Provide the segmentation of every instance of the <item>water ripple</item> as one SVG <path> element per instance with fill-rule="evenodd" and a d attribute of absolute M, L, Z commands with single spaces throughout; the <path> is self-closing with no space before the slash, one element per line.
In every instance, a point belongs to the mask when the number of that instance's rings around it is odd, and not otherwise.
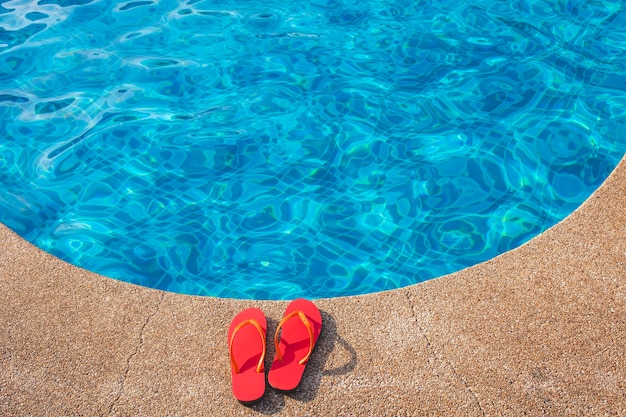
<path fill-rule="evenodd" d="M 349 295 L 401 287 L 459 270 L 522 244 L 569 214 L 601 183 L 626 151 L 626 11 L 621 1 L 437 1 L 379 0 L 367 2 L 316 0 L 308 2 L 196 1 L 142 1 L 42 0 L 38 2 L 3 2 L 0 14 L 0 220 L 39 247 L 80 266 L 132 283 L 190 294 L 263 299 Z"/>

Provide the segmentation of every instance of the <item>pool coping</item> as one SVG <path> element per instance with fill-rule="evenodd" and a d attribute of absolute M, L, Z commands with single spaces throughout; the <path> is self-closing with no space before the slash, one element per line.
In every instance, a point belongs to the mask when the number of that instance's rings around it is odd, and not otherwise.
<path fill-rule="evenodd" d="M 397 290 L 359 296 L 316 300 L 324 319 L 324 329 L 298 390 L 284 394 L 268 388 L 262 401 L 250 407 L 240 404 L 231 396 L 226 331 L 232 317 L 243 308 L 257 305 L 267 314 L 270 336 L 288 302 L 279 301 L 254 301 L 197 297 L 163 292 L 109 279 L 73 266 L 39 250 L 0 224 L 0 372 L 0 416 L 122 416 L 343 415 L 410 416 L 626 415 L 626 350 L 626 157 L 603 184 L 580 208 L 560 223 L 520 247 L 491 260 L 450 275 Z M 269 343 L 266 366 L 273 357 L 273 347 Z"/>

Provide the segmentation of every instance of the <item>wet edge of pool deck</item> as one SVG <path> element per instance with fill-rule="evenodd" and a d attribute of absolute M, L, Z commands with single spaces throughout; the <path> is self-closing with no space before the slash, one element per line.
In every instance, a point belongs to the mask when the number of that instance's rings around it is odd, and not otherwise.
<path fill-rule="evenodd" d="M 525 415 L 584 416 L 626 415 L 626 230 L 626 157 L 605 183 L 573 215 L 521 247 L 482 264 L 426 283 L 383 293 L 316 301 L 323 313 L 324 329 L 298 390 L 288 394 L 276 393 L 269 387 L 263 400 L 250 408 L 239 404 L 231 395 L 226 333 L 231 318 L 242 308 L 259 306 L 267 313 L 271 336 L 287 302 L 262 302 L 193 297 L 152 290 L 98 276 L 46 255 L 0 224 L 0 416 L 226 416 L 241 415 L 414 416 L 516 416 Z M 267 366 L 275 351 L 269 343 Z"/>

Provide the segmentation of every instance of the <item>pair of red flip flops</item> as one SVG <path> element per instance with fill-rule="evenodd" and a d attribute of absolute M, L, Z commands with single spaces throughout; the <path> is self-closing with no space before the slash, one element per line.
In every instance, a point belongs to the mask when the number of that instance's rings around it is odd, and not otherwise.
<path fill-rule="evenodd" d="M 268 382 L 275 390 L 288 391 L 295 389 L 301 381 L 306 365 L 321 331 L 322 321 L 320 310 L 311 302 L 304 299 L 296 299 L 289 304 L 276 330 L 274 342 L 276 355 L 268 374 Z M 259 308 L 249 308 L 241 312 L 232 320 L 228 333 L 229 353 L 231 366 L 232 388 L 235 398 L 244 403 L 251 403 L 261 398 L 265 391 L 264 358 L 265 360 L 267 322 L 264 314 Z"/>

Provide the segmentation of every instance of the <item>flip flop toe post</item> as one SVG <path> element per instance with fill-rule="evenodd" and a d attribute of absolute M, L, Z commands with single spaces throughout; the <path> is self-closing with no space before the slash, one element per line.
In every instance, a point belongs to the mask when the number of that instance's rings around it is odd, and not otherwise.
<path fill-rule="evenodd" d="M 291 302 L 287 308 L 282 319 L 277 327 L 274 342 L 276 354 L 268 375 L 268 382 L 275 389 L 282 391 L 290 391 L 296 388 L 300 384 L 304 371 L 321 331 L 322 319 L 319 309 L 310 301 L 303 299 L 298 299 Z"/>
<path fill-rule="evenodd" d="M 240 312 L 231 322 L 228 333 L 228 341 L 233 393 L 236 399 L 245 404 L 255 402 L 263 396 L 265 389 L 264 361 L 266 349 L 266 340 L 267 322 L 264 314 L 259 308 L 250 308 Z"/>

